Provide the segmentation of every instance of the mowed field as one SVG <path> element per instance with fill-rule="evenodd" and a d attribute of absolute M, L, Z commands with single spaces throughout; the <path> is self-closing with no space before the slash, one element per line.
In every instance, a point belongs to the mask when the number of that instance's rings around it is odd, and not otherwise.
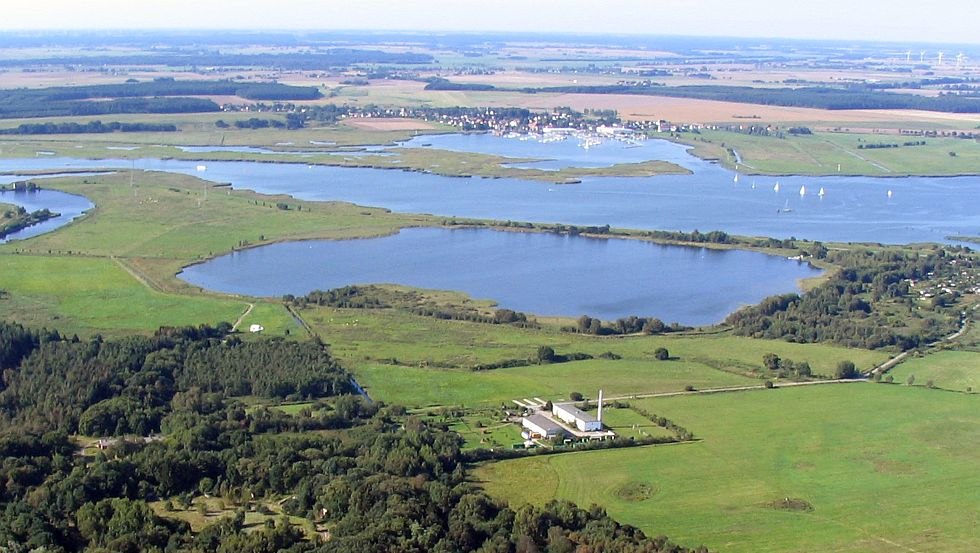
<path fill-rule="evenodd" d="M 716 157 L 731 165 L 735 163 L 724 148 L 734 148 L 742 158 L 739 171 L 749 173 L 778 174 L 830 175 L 837 174 L 883 176 L 980 174 L 980 145 L 977 141 L 954 138 L 934 138 L 888 134 L 819 132 L 806 136 L 788 135 L 784 138 L 705 130 L 698 134 L 683 134 L 683 141 L 693 145 L 696 152 L 705 157 Z M 901 146 L 890 148 L 867 148 L 879 144 L 896 144 Z M 925 141 L 925 145 L 903 146 L 905 142 Z"/>
<path fill-rule="evenodd" d="M 887 359 L 887 353 L 817 344 L 794 344 L 782 341 L 750 339 L 725 335 L 598 337 L 562 332 L 553 327 L 530 329 L 423 317 L 396 310 L 309 308 L 299 312 L 351 371 L 374 399 L 416 407 L 436 405 L 496 405 L 527 397 L 564 400 L 573 390 L 593 398 L 600 387 L 610 396 L 682 391 L 689 385 L 699 389 L 763 384 L 758 372 L 764 355 L 771 352 L 795 362 L 808 361 L 816 374 L 831 375 L 838 360 L 851 360 L 860 368 L 869 368 Z M 565 363 L 473 371 L 472 366 L 512 359 L 532 359 L 541 345 L 551 346 L 558 354 L 586 353 L 596 358 Z M 654 350 L 665 346 L 673 359 L 659 362 L 654 357 Z M 617 360 L 598 358 L 607 351 L 623 357 Z"/>
<path fill-rule="evenodd" d="M 890 371 L 896 382 L 904 383 L 913 376 L 915 385 L 925 386 L 931 381 L 935 387 L 957 391 L 980 391 L 980 352 L 972 351 L 943 351 L 914 358 L 900 364 Z"/>
<path fill-rule="evenodd" d="M 650 411 L 665 416 L 691 430 L 700 441 L 686 444 L 564 454 L 500 462 L 479 467 L 473 476 L 493 495 L 517 505 L 526 501 L 540 504 L 554 497 L 604 506 L 612 516 L 654 535 L 665 534 L 687 547 L 705 543 L 714 552 L 936 552 L 980 550 L 977 503 L 980 480 L 975 464 L 980 454 L 980 420 L 977 396 L 907 386 L 858 383 L 697 396 L 652 399 L 634 402 Z"/>
<path fill-rule="evenodd" d="M 153 291 L 128 274 L 120 265 L 108 258 L 20 255 L 0 255 L 0 286 L 9 296 L 0 300 L 3 318 L 31 326 L 53 328 L 69 335 L 76 333 L 83 336 L 98 333 L 111 335 L 137 331 L 151 331 L 162 326 L 196 325 L 205 323 L 213 325 L 223 321 L 233 323 L 246 308 L 245 302 L 229 299 L 179 296 Z"/>

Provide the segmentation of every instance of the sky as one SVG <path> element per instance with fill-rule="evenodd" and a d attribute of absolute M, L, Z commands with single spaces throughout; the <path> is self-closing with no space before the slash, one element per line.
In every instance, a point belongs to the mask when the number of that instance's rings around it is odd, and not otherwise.
<path fill-rule="evenodd" d="M 746 0 L 291 0 L 11 0 L 0 9 L 0 31 L 48 29 L 138 29 L 359 30 L 482 31 L 537 31 L 581 33 L 803 38 L 980 44 L 980 1 L 974 0 Z"/>

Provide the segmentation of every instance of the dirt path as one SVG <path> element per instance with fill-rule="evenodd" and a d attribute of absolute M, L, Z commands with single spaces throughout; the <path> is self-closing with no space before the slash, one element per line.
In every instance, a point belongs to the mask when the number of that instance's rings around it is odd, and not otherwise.
<path fill-rule="evenodd" d="M 841 151 L 856 158 L 873 166 L 881 170 L 881 171 L 889 173 L 893 171 L 886 167 L 868 159 L 852 151 L 842 147 L 828 140 L 823 140 L 828 144 Z"/>
<path fill-rule="evenodd" d="M 239 327 L 247 316 L 251 313 L 255 306 L 253 303 L 247 303 L 247 307 L 244 312 L 240 315 L 233 325 L 232 332 L 237 331 Z"/>
<path fill-rule="evenodd" d="M 895 366 L 905 360 L 912 351 L 911 350 L 902 352 L 870 370 L 864 373 L 866 377 L 871 377 L 877 374 L 885 374 Z M 952 341 L 957 339 L 967 331 L 972 318 L 964 315 L 961 320 L 959 329 L 950 335 L 940 339 L 927 345 L 927 347 L 933 347 L 943 343 Z M 970 311 L 976 311 L 980 304 L 974 304 Z"/>

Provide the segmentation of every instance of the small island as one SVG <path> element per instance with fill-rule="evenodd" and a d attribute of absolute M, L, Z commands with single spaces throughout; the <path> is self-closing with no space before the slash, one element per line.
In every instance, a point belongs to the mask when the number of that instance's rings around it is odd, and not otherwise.
<path fill-rule="evenodd" d="M 4 239 L 9 235 L 34 225 L 59 216 L 61 214 L 52 212 L 47 209 L 42 209 L 28 213 L 25 208 L 9 204 L 0 203 L 0 239 Z"/>

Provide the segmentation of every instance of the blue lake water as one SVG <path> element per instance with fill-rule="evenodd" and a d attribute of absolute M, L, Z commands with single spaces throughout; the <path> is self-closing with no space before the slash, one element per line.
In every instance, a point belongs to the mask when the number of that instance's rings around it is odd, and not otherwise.
<path fill-rule="evenodd" d="M 475 298 L 491 298 L 506 308 L 542 315 L 578 316 L 584 314 L 608 320 L 631 315 L 659 317 L 663 321 L 699 325 L 717 322 L 742 305 L 755 303 L 769 295 L 797 290 L 796 280 L 820 273 L 810 265 L 754 252 L 713 250 L 659 245 L 634 240 L 585 238 L 550 234 L 509 232 L 480 229 L 413 228 L 382 238 L 352 240 L 287 242 L 235 252 L 185 269 L 179 278 L 206 289 L 257 296 L 303 295 L 315 289 L 325 290 L 353 284 L 394 283 L 430 289 L 459 290 Z"/>
<path fill-rule="evenodd" d="M 481 135 L 420 136 L 396 146 L 440 148 L 548 160 L 534 164 L 548 169 L 665 159 L 690 169 L 693 174 L 637 178 L 586 178 L 580 184 L 564 185 L 514 179 L 454 178 L 409 171 L 313 166 L 304 163 L 206 162 L 206 170 L 198 171 L 199 161 L 136 159 L 136 169 L 182 173 L 268 194 L 289 194 L 306 200 L 338 200 L 408 212 L 489 219 L 672 230 L 722 230 L 733 234 L 892 243 L 943 241 L 950 235 L 980 235 L 980 177 L 930 178 L 814 177 L 742 177 L 735 183 L 732 171 L 689 155 L 683 146 L 661 140 L 647 140 L 636 146 L 610 140 L 585 150 L 574 140 L 545 143 Z M 591 240 L 558 236 L 413 229 L 387 239 L 279 244 L 237 253 L 185 270 L 184 279 L 214 290 L 255 295 L 297 294 L 356 283 L 385 282 L 464 291 L 475 297 L 492 298 L 505 307 L 541 314 L 581 315 L 615 318 L 632 314 L 691 324 L 713 323 L 742 304 L 752 303 L 767 295 L 793 290 L 795 279 L 812 274 L 812 269 L 783 259 L 742 252 L 727 252 L 659 246 L 620 240 Z M 65 214 L 62 218 L 23 231 L 15 237 L 26 238 L 54 228 L 92 206 L 86 199 L 44 191 L 0 198 L 33 210 L 45 207 Z M 134 161 L 114 159 L 86 160 L 45 156 L 0 160 L 0 171 L 71 168 L 134 167 Z"/>
<path fill-rule="evenodd" d="M 56 229 L 66 224 L 95 206 L 87 198 L 58 191 L 43 189 L 32 191 L 0 191 L 0 203 L 12 204 L 20 206 L 31 212 L 46 208 L 53 212 L 61 214 L 59 216 L 10 234 L 4 238 L 0 238 L 0 244 L 15 240 L 21 240 L 42 234 Z M 22 176 L 10 176 L 0 175 L 0 185 L 22 180 L 26 178 Z M 32 178 L 39 186 L 43 186 L 43 179 Z"/>
<path fill-rule="evenodd" d="M 630 143 L 609 139 L 585 149 L 580 139 L 572 136 L 554 142 L 531 135 L 525 140 L 483 133 L 478 134 L 451 134 L 414 137 L 410 140 L 400 143 L 399 147 L 426 147 L 452 151 L 478 153 L 515 158 L 529 158 L 541 161 L 511 164 L 512 167 L 554 170 L 570 167 L 607 167 L 622 163 L 635 163 L 652 160 L 669 161 L 695 171 L 700 160 L 688 154 L 684 146 L 661 140 L 646 140 Z"/>
<path fill-rule="evenodd" d="M 689 155 L 682 146 L 661 140 L 647 140 L 641 148 L 620 147 L 625 153 L 643 149 L 648 157 L 675 161 L 692 170 L 693 174 L 650 177 L 585 178 L 580 184 L 563 185 L 514 179 L 457 178 L 396 170 L 310 166 L 303 164 L 207 161 L 207 171 L 197 171 L 198 161 L 137 159 L 136 168 L 184 173 L 269 194 L 288 194 L 307 200 L 339 200 L 400 211 L 450 216 L 585 225 L 604 225 L 641 229 L 724 231 L 733 234 L 805 238 L 817 240 L 898 243 L 945 241 L 949 235 L 980 235 L 980 177 L 765 177 L 742 176 L 735 184 L 732 171 Z M 0 170 L 101 167 L 132 167 L 130 160 L 88 160 L 42 157 L 0 160 Z M 490 135 L 442 135 L 425 138 L 473 145 L 475 137 Z M 532 143 L 491 137 L 514 148 Z M 821 187 L 826 195 L 816 196 Z M 559 146 L 563 142 L 538 146 Z M 778 181 L 780 192 L 772 190 Z"/>

